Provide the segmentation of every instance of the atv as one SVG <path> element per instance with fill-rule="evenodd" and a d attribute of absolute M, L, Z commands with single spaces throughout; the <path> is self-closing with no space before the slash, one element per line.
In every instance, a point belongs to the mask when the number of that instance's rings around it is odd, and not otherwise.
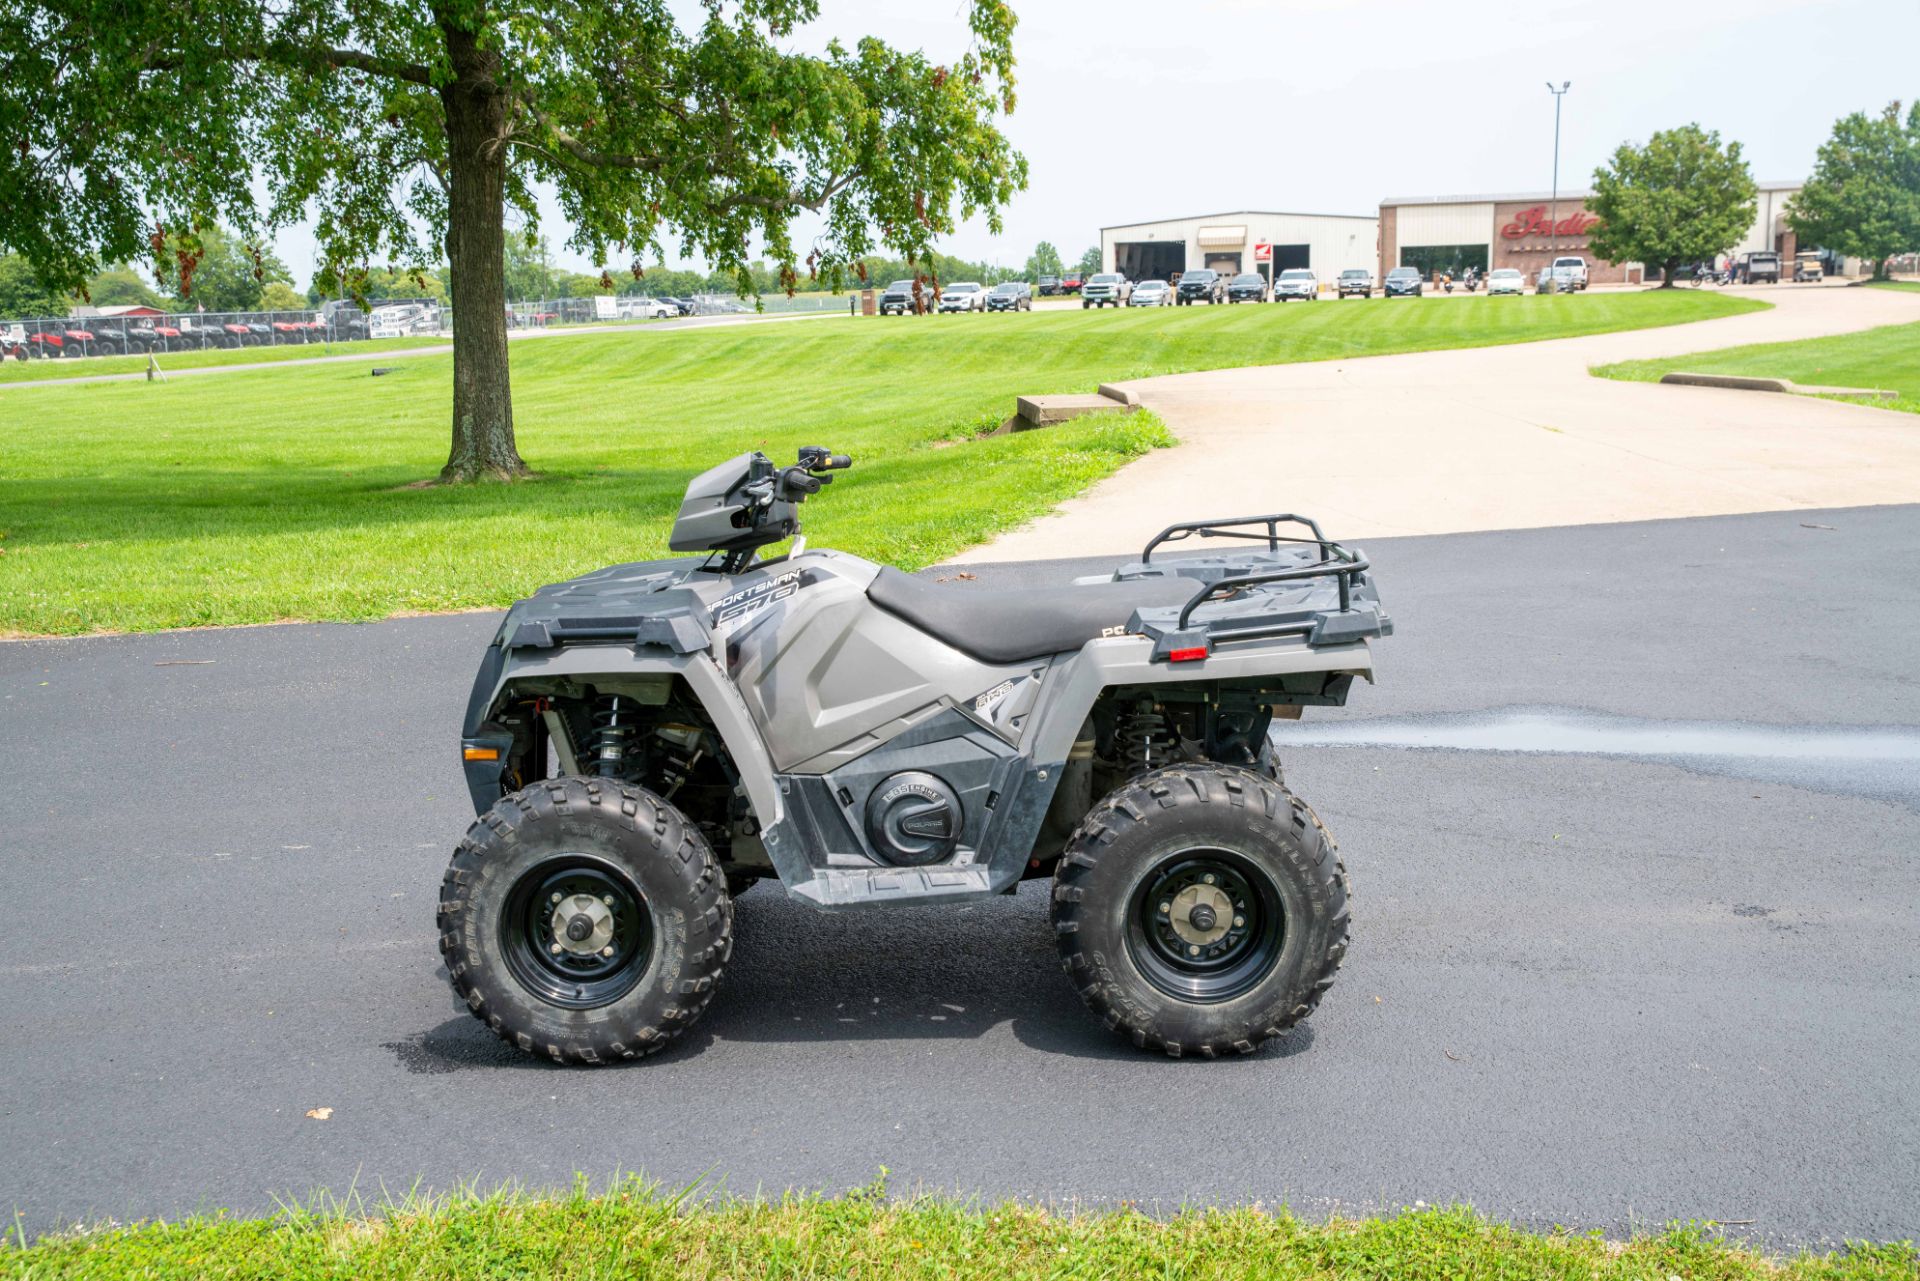
<path fill-rule="evenodd" d="M 805 550 L 798 509 L 852 461 L 811 446 L 786 468 L 753 451 L 692 480 L 668 540 L 683 557 L 613 566 L 544 588 L 511 607 L 481 660 L 465 716 L 460 758 L 477 817 L 455 850 L 438 901 L 439 946 L 455 993 L 475 1016 L 519 1049 L 564 1063 L 606 1064 L 654 1053 L 691 1025 L 711 1001 L 733 947 L 733 899 L 759 879 L 777 879 L 791 899 L 830 912 L 973 902 L 1051 877 L 1050 923 L 1065 971 L 1094 1015 L 1138 1045 L 1176 1056 L 1246 1053 L 1310 1015 L 1331 984 L 1348 945 L 1348 880 L 1333 840 L 1310 807 L 1287 791 L 1268 733 L 1272 718 L 1344 702 L 1355 677 L 1373 678 L 1370 639 L 1391 634 L 1364 556 L 1325 537 L 1312 519 L 1286 514 L 1172 525 L 1109 576 L 1049 589 L 993 590 L 942 585 L 839 552 Z M 1258 542 L 1234 554 L 1155 558 L 1163 546 L 1192 538 Z M 792 538 L 787 554 L 760 560 L 760 550 Z"/>

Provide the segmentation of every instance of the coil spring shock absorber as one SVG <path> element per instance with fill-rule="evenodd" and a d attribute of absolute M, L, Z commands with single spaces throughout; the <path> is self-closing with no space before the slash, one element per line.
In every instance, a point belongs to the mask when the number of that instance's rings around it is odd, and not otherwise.
<path fill-rule="evenodd" d="M 1129 779 L 1172 762 L 1174 758 L 1173 741 L 1166 718 L 1157 704 L 1143 702 L 1121 719 L 1117 728 L 1122 764 Z"/>
<path fill-rule="evenodd" d="M 634 713 L 632 701 L 617 694 L 595 701 L 592 714 L 595 736 L 595 770 L 600 777 L 613 778 L 622 777 L 625 769 L 628 741 L 633 731 L 632 720 Z"/>

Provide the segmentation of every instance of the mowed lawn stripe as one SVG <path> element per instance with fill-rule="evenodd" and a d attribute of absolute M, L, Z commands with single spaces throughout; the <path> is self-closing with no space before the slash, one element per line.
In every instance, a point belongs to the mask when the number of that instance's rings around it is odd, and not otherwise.
<path fill-rule="evenodd" d="M 1804 340 L 1727 348 L 1692 355 L 1618 363 L 1594 368 L 1595 375 L 1624 380 L 1657 381 L 1665 374 L 1674 371 L 1783 378 L 1805 385 L 1892 390 L 1898 398 L 1857 400 L 1852 402 L 1920 414 L 1920 323 L 1910 323 Z"/>
<path fill-rule="evenodd" d="M 357 364 L 288 367 L 169 382 L 9 388 L 0 394 L 0 632 L 61 634 L 298 619 L 360 620 L 402 613 L 504 605 L 538 585 L 616 561 L 663 554 L 669 519 L 691 474 L 749 448 L 786 460 L 800 444 L 820 444 L 854 454 L 858 464 L 805 510 L 812 542 L 918 569 L 1035 516 L 1168 438 L 1151 415 L 1109 418 L 983 440 L 974 437 L 1010 414 L 1016 394 L 1091 391 L 1098 382 L 1173 372 L 1564 337 L 1725 316 L 1759 304 L 1692 292 L 1539 297 L 865 319 L 545 339 L 512 347 L 516 424 L 523 454 L 543 478 L 526 484 L 412 489 L 444 461 L 450 406 L 450 357 L 416 356 L 379 379 Z"/>

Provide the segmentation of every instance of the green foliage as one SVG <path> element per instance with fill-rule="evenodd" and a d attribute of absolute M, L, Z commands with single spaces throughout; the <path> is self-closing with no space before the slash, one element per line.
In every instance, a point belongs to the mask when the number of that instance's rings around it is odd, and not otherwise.
<path fill-rule="evenodd" d="M 1625 143 L 1594 174 L 1594 193 L 1587 206 L 1603 220 L 1591 233 L 1590 245 L 1597 255 L 1612 262 L 1638 261 L 1662 269 L 1666 286 L 1672 286 L 1676 270 L 1683 264 L 1712 258 L 1736 245 L 1755 219 L 1757 189 L 1737 142 L 1722 144 L 1718 133 L 1690 124 L 1654 134 L 1644 148 Z"/>
<path fill-rule="evenodd" d="M 98 273 L 87 284 L 87 295 L 92 305 L 99 307 L 128 305 L 167 306 L 165 300 L 136 273 L 125 266 L 117 266 Z"/>
<path fill-rule="evenodd" d="M 1902 120 L 1900 103 L 1894 102 L 1874 117 L 1858 111 L 1837 121 L 1832 134 L 1819 150 L 1813 175 L 1793 200 L 1787 218 L 1801 242 L 1872 262 L 1876 277 L 1884 276 L 1886 258 L 1920 249 L 1920 100 Z"/>
<path fill-rule="evenodd" d="M 299 311 L 308 309 L 307 299 L 286 282 L 281 280 L 272 280 L 264 284 L 259 305 L 263 311 Z"/>
<path fill-rule="evenodd" d="M 569 1193 L 409 1196 L 370 1215 L 360 1202 L 288 1211 L 272 1221 L 210 1216 L 50 1236 L 24 1248 L 0 1248 L 0 1274 L 47 1279 L 185 1277 L 255 1281 L 381 1281 L 423 1277 L 672 1278 L 694 1281 L 765 1277 L 897 1281 L 960 1277 L 1036 1281 L 1058 1278 L 1160 1278 L 1184 1281 L 1324 1281 L 1328 1278 L 1389 1278 L 1400 1281 L 1512 1278 L 1533 1281 L 1646 1281 L 1679 1276 L 1727 1281 L 1911 1281 L 1920 1260 L 1912 1243 L 1853 1243 L 1838 1251 L 1777 1259 L 1726 1239 L 1713 1224 L 1684 1224 L 1621 1242 L 1562 1230 L 1532 1233 L 1461 1207 L 1404 1211 L 1393 1217 L 1312 1221 L 1254 1207 L 1191 1209 L 1161 1220 L 1130 1209 L 1067 1213 L 1012 1203 L 981 1206 L 934 1197 L 892 1198 L 882 1180 L 834 1198 L 790 1194 L 777 1200 L 712 1197 L 627 1177 L 597 1195 L 580 1179 Z"/>
<path fill-rule="evenodd" d="M 1444 305 L 1047 311 L 914 321 L 848 319 L 571 335 L 514 343 L 523 397 L 515 418 L 540 450 L 542 478 L 514 486 L 407 488 L 435 462 L 434 421 L 444 421 L 451 395 L 449 357 L 410 356 L 378 380 L 358 361 L 145 382 L 4 388 L 0 408 L 36 426 L 32 435 L 0 434 L 0 529 L 7 532 L 0 583 L 0 632 L 63 633 L 306 619 L 370 619 L 398 612 L 501 606 L 542 584 L 615 562 L 659 554 L 688 477 L 749 447 L 780 457 L 815 442 L 852 453 L 859 463 L 805 511 L 811 541 L 917 569 L 981 542 L 1075 494 L 1163 436 L 1151 418 L 1100 418 L 963 444 L 983 421 L 1004 421 L 1019 394 L 1092 391 L 1100 382 L 1190 370 L 1526 341 L 1692 321 L 1760 308 L 1752 300 L 1689 291 L 1451 300 Z M 259 359 L 297 347 L 191 354 L 172 361 Z M 61 362 L 12 363 L 0 378 L 62 369 Z"/>
<path fill-rule="evenodd" d="M 1638 381 L 1656 381 L 1667 372 L 1678 371 L 1784 378 L 1806 385 L 1875 388 L 1897 392 L 1897 400 L 1874 399 L 1854 401 L 1874 407 L 1920 414 L 1920 324 L 1885 326 L 1860 332 L 1780 343 L 1751 345 L 1677 357 L 1619 363 L 1596 368 L 1593 372 L 1604 377 Z"/>
<path fill-rule="evenodd" d="M 17 319 L 37 317 L 64 317 L 70 309 L 70 300 L 41 285 L 32 265 L 21 255 L 0 253 L 0 319 Z"/>
<path fill-rule="evenodd" d="M 171 305 L 177 309 L 199 307 L 211 313 L 257 310 L 267 281 L 291 282 L 291 271 L 269 248 L 251 247 L 217 227 L 208 227 L 190 238 L 199 257 L 191 270 L 181 273 Z"/>
<path fill-rule="evenodd" d="M 1103 265 L 1103 258 L 1101 250 L 1098 246 L 1093 246 L 1084 251 L 1077 264 L 1077 269 L 1083 276 L 1099 273 Z"/>
<path fill-rule="evenodd" d="M 1026 263 L 1024 275 L 1029 280 L 1037 279 L 1041 275 L 1059 276 L 1064 274 L 1065 270 L 1060 254 L 1051 242 L 1041 241 Z"/>
<path fill-rule="evenodd" d="M 806 260 L 833 273 L 882 243 L 919 259 L 960 220 L 980 213 L 997 230 L 1000 208 L 1025 182 L 1026 164 L 994 126 L 1014 105 L 1013 14 L 1001 0 L 969 0 L 970 47 L 946 64 L 869 39 L 829 45 L 821 56 L 790 51 L 792 30 L 817 16 L 816 0 L 755 0 L 707 9 L 696 27 L 682 31 L 667 7 L 600 0 L 469 0 L 443 5 L 341 5 L 329 0 L 23 0 L 0 26 L 0 205 L 0 247 L 23 253 L 51 287 L 78 288 L 103 263 L 145 256 L 167 271 L 220 212 L 250 241 L 311 211 L 331 278 L 347 263 L 437 261 L 448 225 L 449 185 L 470 158 L 449 147 L 450 131 L 465 123 L 494 128 L 505 144 L 505 201 L 534 222 L 534 184 L 550 183 L 573 230 L 570 243 L 602 262 L 614 247 L 656 259 L 668 234 L 746 287 L 746 247 L 758 241 L 780 268 L 803 272 L 789 226 L 800 211 L 817 212 L 825 227 Z"/>

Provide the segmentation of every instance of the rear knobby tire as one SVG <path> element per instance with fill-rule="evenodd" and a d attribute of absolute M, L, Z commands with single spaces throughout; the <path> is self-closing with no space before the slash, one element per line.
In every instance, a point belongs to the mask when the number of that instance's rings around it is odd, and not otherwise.
<path fill-rule="evenodd" d="M 1067 843 L 1056 872 L 1050 914 L 1064 969 L 1093 1013 L 1138 1046 L 1158 1048 L 1171 1056 L 1249 1053 L 1310 1015 L 1334 980 L 1345 954 L 1349 935 L 1348 882 L 1335 843 L 1311 809 L 1282 786 L 1269 759 L 1260 771 L 1207 763 L 1181 764 L 1153 771 L 1115 791 L 1094 808 Z M 1222 939 L 1224 969 L 1182 977 L 1152 942 L 1159 889 L 1195 860 L 1216 859 L 1222 867 L 1221 885 L 1247 888 L 1246 942 Z M 1193 983 L 1193 992 L 1177 995 L 1169 978 Z"/>
<path fill-rule="evenodd" d="M 604 1064 L 651 1055 L 687 1029 L 706 1008 L 721 977 L 732 944 L 732 906 L 723 874 L 702 834 L 675 807 L 645 789 L 614 780 L 562 777 L 542 781 L 504 798 L 471 826 L 457 848 L 443 882 L 438 914 L 441 949 L 454 990 L 474 1016 L 518 1049 L 563 1063 Z M 583 888 L 613 900 L 605 941 L 614 959 L 597 975 L 598 954 L 554 953 L 561 936 L 540 932 L 551 885 L 571 896 Z"/>

